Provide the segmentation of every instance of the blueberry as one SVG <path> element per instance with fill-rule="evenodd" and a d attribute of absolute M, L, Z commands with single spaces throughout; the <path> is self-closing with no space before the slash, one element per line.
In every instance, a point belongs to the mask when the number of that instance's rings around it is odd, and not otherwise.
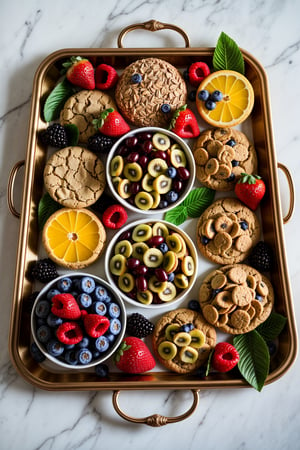
<path fill-rule="evenodd" d="M 33 342 L 30 347 L 30 351 L 33 358 L 36 362 L 40 363 L 44 361 L 46 359 L 45 356 L 40 350 L 35 342 Z"/>
<path fill-rule="evenodd" d="M 120 333 L 121 329 L 121 323 L 119 319 L 115 318 L 111 320 L 109 330 L 113 335 L 116 335 Z"/>
<path fill-rule="evenodd" d="M 100 352 L 98 350 L 94 350 L 92 351 L 93 359 L 97 360 L 96 359 L 100 358 Z"/>
<path fill-rule="evenodd" d="M 95 371 L 96 375 L 102 378 L 107 377 L 109 373 L 109 369 L 107 365 L 103 363 L 96 366 L 95 367 Z"/>
<path fill-rule="evenodd" d="M 212 292 L 212 298 L 216 297 L 216 295 L 222 290 L 220 289 L 213 289 Z"/>
<path fill-rule="evenodd" d="M 111 333 L 106 333 L 105 335 L 108 340 L 109 340 L 110 344 L 112 344 L 115 340 L 115 335 L 114 335 Z"/>
<path fill-rule="evenodd" d="M 161 110 L 162 112 L 166 114 L 169 113 L 170 113 L 171 109 L 171 106 L 169 104 L 165 103 L 163 105 L 162 103 Z"/>
<path fill-rule="evenodd" d="M 50 289 L 47 293 L 46 297 L 47 299 L 47 300 L 51 301 L 54 296 L 60 294 L 61 292 L 57 289 Z"/>
<path fill-rule="evenodd" d="M 132 83 L 137 84 L 141 83 L 142 79 L 142 75 L 138 73 L 136 73 L 132 75 L 131 79 Z"/>
<path fill-rule="evenodd" d="M 105 315 L 107 311 L 107 307 L 105 303 L 102 301 L 97 301 L 92 304 L 92 309 L 93 313 L 104 316 Z"/>
<path fill-rule="evenodd" d="M 221 91 L 217 90 L 215 90 L 210 96 L 211 100 L 215 102 L 218 102 L 222 100 L 223 99 L 223 95 Z"/>
<path fill-rule="evenodd" d="M 62 343 L 55 339 L 50 339 L 52 340 L 48 341 L 47 346 L 46 344 L 47 352 L 52 356 L 57 357 L 61 355 L 64 351 L 64 347 Z"/>
<path fill-rule="evenodd" d="M 205 105 L 206 109 L 210 110 L 214 110 L 216 108 L 216 104 L 213 100 L 209 99 L 207 101 L 206 99 Z"/>
<path fill-rule="evenodd" d="M 85 309 L 90 307 L 92 303 L 92 299 L 90 295 L 85 293 L 82 293 L 77 297 L 77 301 L 79 305 L 79 307 L 85 308 Z"/>
<path fill-rule="evenodd" d="M 239 161 L 235 160 L 233 160 L 231 161 L 232 167 L 236 167 L 239 166 Z"/>
<path fill-rule="evenodd" d="M 245 221 L 241 221 L 239 225 L 240 225 L 241 229 L 245 231 L 246 230 L 250 227 L 249 226 L 247 222 Z"/>
<path fill-rule="evenodd" d="M 188 302 L 188 308 L 194 311 L 200 311 L 200 305 L 198 301 L 193 299 Z"/>
<path fill-rule="evenodd" d="M 72 284 L 72 280 L 68 277 L 65 277 L 58 280 L 57 285 L 58 290 L 62 292 L 69 292 L 69 291 L 71 288 Z"/>
<path fill-rule="evenodd" d="M 110 343 L 106 336 L 102 335 L 103 336 L 98 337 L 95 342 L 95 346 L 96 350 L 97 350 L 101 353 L 102 353 L 109 349 Z"/>
<path fill-rule="evenodd" d="M 72 349 L 69 350 L 65 352 L 64 358 L 67 364 L 69 364 L 73 366 L 78 364 L 78 361 L 76 355 L 76 351 L 75 351 Z"/>
<path fill-rule="evenodd" d="M 175 278 L 175 274 L 172 272 L 168 274 L 168 280 L 169 282 L 173 282 Z"/>
<path fill-rule="evenodd" d="M 196 90 L 191 90 L 193 91 L 190 91 L 188 95 L 188 99 L 193 102 L 196 100 Z"/>
<path fill-rule="evenodd" d="M 256 293 L 255 298 L 257 300 L 261 302 L 263 299 L 264 298 L 260 295 Z"/>
<path fill-rule="evenodd" d="M 207 245 L 209 243 L 210 239 L 203 235 L 201 237 L 201 241 L 202 245 Z"/>
<path fill-rule="evenodd" d="M 168 176 L 168 177 L 173 179 L 174 178 L 176 177 L 177 173 L 177 171 L 175 167 L 170 166 L 166 171 L 166 176 Z"/>
<path fill-rule="evenodd" d="M 167 244 L 165 243 L 163 243 L 159 245 L 158 248 L 163 254 L 167 253 L 169 250 L 169 248 Z"/>
<path fill-rule="evenodd" d="M 168 206 L 168 202 L 165 200 L 160 200 L 158 207 L 160 209 L 166 208 Z"/>
<path fill-rule="evenodd" d="M 208 91 L 206 90 L 202 90 L 200 91 L 199 91 L 198 95 L 198 99 L 205 102 L 206 101 L 209 99 L 209 95 L 210 95 Z"/>
<path fill-rule="evenodd" d="M 188 333 L 193 329 L 194 329 L 194 325 L 191 323 L 187 323 L 189 324 L 185 324 L 180 327 L 180 331 L 182 331 Z"/>
<path fill-rule="evenodd" d="M 235 178 L 235 174 L 233 173 L 231 173 L 229 177 L 227 179 L 228 182 L 230 182 L 234 180 Z"/>
<path fill-rule="evenodd" d="M 87 348 L 80 348 L 76 353 L 76 358 L 79 363 L 83 365 L 89 364 L 91 362 L 92 358 L 92 352 Z"/>
<path fill-rule="evenodd" d="M 35 313 L 37 317 L 42 318 L 46 318 L 48 315 L 50 311 L 50 303 L 46 300 L 40 300 L 37 304 L 35 309 Z"/>
<path fill-rule="evenodd" d="M 85 293 L 90 294 L 94 291 L 95 287 L 95 282 L 93 278 L 88 276 L 85 276 L 84 278 L 83 276 L 79 283 L 80 290 Z"/>
<path fill-rule="evenodd" d="M 95 300 L 100 301 L 107 303 L 109 302 L 109 296 L 107 291 L 103 286 L 99 285 L 98 287 L 97 285 L 94 291 L 93 295 L 95 299 Z"/>
<path fill-rule="evenodd" d="M 109 313 L 110 317 L 114 318 L 118 318 L 120 315 L 120 307 L 115 303 L 111 303 L 109 306 Z"/>
<path fill-rule="evenodd" d="M 168 202 L 169 203 L 173 203 L 177 201 L 178 199 L 178 193 L 174 191 L 173 192 L 172 190 L 168 192 L 165 196 L 165 197 Z"/>
<path fill-rule="evenodd" d="M 77 344 L 77 348 L 88 348 L 90 344 L 90 339 L 86 336 L 84 336 L 82 340 Z"/>
<path fill-rule="evenodd" d="M 50 313 L 47 317 L 47 324 L 51 327 L 57 327 L 63 323 L 63 322 L 62 318 L 59 317 L 52 313 Z"/>
<path fill-rule="evenodd" d="M 46 325 L 42 325 L 36 330 L 36 334 L 37 338 L 41 343 L 45 343 L 50 340 L 50 339 L 52 336 L 51 329 Z"/>
<path fill-rule="evenodd" d="M 184 69 L 183 76 L 183 77 L 185 81 L 189 81 L 189 71 L 187 68 L 185 71 Z"/>
<path fill-rule="evenodd" d="M 232 147 L 236 145 L 236 141 L 233 139 L 231 139 L 227 141 L 226 144 L 227 145 L 231 146 Z"/>

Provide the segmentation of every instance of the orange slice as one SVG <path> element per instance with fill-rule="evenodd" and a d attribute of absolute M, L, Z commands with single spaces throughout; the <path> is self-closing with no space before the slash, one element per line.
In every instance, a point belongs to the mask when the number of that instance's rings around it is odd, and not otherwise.
<path fill-rule="evenodd" d="M 44 226 L 42 236 L 43 244 L 50 258 L 59 265 L 72 269 L 78 269 L 86 267 L 95 261 L 100 255 L 106 240 L 106 232 L 99 218 L 93 213 L 86 209 L 81 209 L 61 208 L 49 217 Z"/>
<path fill-rule="evenodd" d="M 252 110 L 254 102 L 254 94 L 252 86 L 247 78 L 241 74 L 237 72 L 229 70 L 221 70 L 210 74 L 202 81 L 197 91 L 196 101 L 196 105 L 199 113 L 204 120 L 211 125 L 217 127 L 232 127 L 246 120 Z M 212 110 L 207 109 L 204 101 L 202 101 L 197 97 L 200 90 L 206 90 L 211 94 L 216 90 L 221 91 L 223 95 L 223 99 L 216 103 L 216 108 Z"/>

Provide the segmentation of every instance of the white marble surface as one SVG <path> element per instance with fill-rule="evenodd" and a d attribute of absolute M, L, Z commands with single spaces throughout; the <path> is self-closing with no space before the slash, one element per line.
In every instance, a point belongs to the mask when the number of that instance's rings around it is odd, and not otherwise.
<path fill-rule="evenodd" d="M 4 0 L 0 2 L 1 89 L 0 118 L 1 174 L 0 178 L 1 294 L 0 336 L 1 340 L 0 369 L 0 448 L 5 450 L 96 449 L 121 448 L 125 450 L 154 448 L 159 449 L 231 449 L 250 450 L 255 448 L 278 450 L 299 448 L 300 430 L 300 414 L 299 359 L 281 379 L 266 387 L 259 393 L 252 389 L 208 391 L 201 392 L 199 407 L 192 417 L 185 421 L 157 429 L 125 422 L 113 410 L 110 392 L 71 392 L 53 393 L 39 390 L 26 383 L 15 371 L 10 362 L 7 345 L 19 226 L 19 221 L 9 213 L 6 202 L 6 188 L 9 171 L 17 160 L 24 159 L 33 78 L 38 65 L 50 52 L 66 47 L 116 47 L 117 34 L 127 25 L 152 19 L 175 24 L 185 29 L 190 37 L 192 46 L 214 46 L 221 31 L 225 32 L 256 57 L 266 69 L 269 79 L 272 106 L 274 133 L 278 160 L 289 167 L 299 193 L 300 151 L 299 105 L 300 95 L 300 41 L 299 24 L 300 4 L 299 0 L 198 0 L 147 0 L 78 1 Z M 190 394 L 186 392 L 153 391 L 142 394 L 138 392 L 122 393 L 121 403 L 132 415 L 141 416 L 158 412 L 165 415 L 179 414 L 190 406 Z M 300 299 L 299 209 L 296 204 L 294 216 L 284 229 L 287 254 L 296 315 L 300 324 Z M 126 38 L 126 46 L 182 46 L 181 38 L 170 32 L 150 35 L 137 41 L 133 34 Z M 282 188 L 282 205 L 285 212 L 289 200 L 284 178 L 280 176 Z M 22 191 L 21 175 L 16 189 Z M 17 194 L 15 201 L 18 208 L 20 202 Z"/>

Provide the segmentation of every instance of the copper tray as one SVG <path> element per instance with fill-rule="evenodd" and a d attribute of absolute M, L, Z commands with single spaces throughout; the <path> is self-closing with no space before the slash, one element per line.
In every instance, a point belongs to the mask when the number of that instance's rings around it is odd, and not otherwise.
<path fill-rule="evenodd" d="M 20 218 L 20 228 L 9 338 L 9 350 L 13 364 L 22 377 L 36 387 L 54 391 L 73 390 L 113 390 L 113 404 L 116 410 L 124 419 L 156 426 L 184 419 L 194 411 L 198 403 L 198 393 L 201 389 L 232 388 L 250 387 L 242 377 L 234 378 L 227 374 L 212 374 L 202 380 L 193 375 L 180 375 L 163 371 L 155 371 L 145 375 L 132 376 L 112 371 L 108 380 L 99 380 L 93 372 L 53 370 L 38 364 L 32 359 L 29 350 L 31 336 L 30 327 L 30 314 L 26 307 L 26 299 L 34 289 L 32 283 L 27 276 L 28 266 L 39 257 L 39 240 L 37 224 L 37 206 L 43 190 L 43 167 L 47 157 L 45 149 L 40 146 L 37 140 L 37 131 L 46 126 L 42 118 L 42 101 L 54 86 L 59 76 L 58 68 L 62 60 L 73 55 L 85 56 L 98 63 L 105 62 L 121 70 L 139 57 L 158 57 L 167 60 L 182 70 L 196 60 L 208 61 L 212 59 L 214 48 L 190 48 L 188 35 L 178 26 L 152 21 L 133 25 L 123 29 L 118 38 L 118 48 L 111 49 L 93 49 L 85 48 L 60 50 L 48 56 L 38 68 L 34 80 L 26 159 L 16 163 L 11 172 L 8 184 L 8 204 L 12 214 Z M 287 324 L 280 336 L 278 353 L 272 361 L 266 384 L 273 382 L 285 374 L 294 362 L 297 352 L 297 338 L 283 233 L 283 224 L 291 218 L 294 206 L 294 191 L 293 184 L 289 171 L 284 165 L 277 163 L 273 139 L 267 75 L 259 62 L 246 51 L 242 51 L 245 60 L 246 74 L 253 86 L 255 94 L 255 106 L 251 116 L 250 130 L 258 154 L 260 173 L 266 182 L 268 194 L 261 205 L 261 221 L 264 240 L 270 243 L 275 251 L 275 267 L 271 277 L 276 295 L 276 311 L 287 317 Z M 119 408 L 118 397 L 121 390 L 153 390 L 155 389 L 190 389 L 193 394 L 193 404 L 187 412 L 177 417 L 163 417 L 158 414 L 138 419 L 128 416 Z M 138 28 L 151 31 L 163 29 L 175 30 L 181 34 L 185 42 L 185 48 L 123 48 L 123 39 L 128 32 Z M 280 201 L 278 178 L 278 167 L 283 171 L 287 179 L 290 194 L 288 214 L 283 219 Z M 21 214 L 14 207 L 14 185 L 16 176 L 21 165 L 25 165 L 24 187 Z"/>

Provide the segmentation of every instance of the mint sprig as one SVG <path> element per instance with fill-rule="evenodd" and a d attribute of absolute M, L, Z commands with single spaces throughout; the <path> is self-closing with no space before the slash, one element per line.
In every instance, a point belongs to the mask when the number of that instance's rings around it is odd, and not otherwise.
<path fill-rule="evenodd" d="M 48 122 L 52 121 L 58 118 L 61 110 L 63 107 L 66 101 L 74 92 L 73 88 L 66 78 L 64 80 L 57 84 L 46 99 L 43 110 L 44 120 Z"/>
<path fill-rule="evenodd" d="M 212 202 L 214 201 L 215 191 L 211 189 L 204 187 L 200 187 L 192 190 L 181 204 L 166 213 L 164 217 L 165 220 L 178 226 L 186 221 L 188 217 L 193 218 L 199 217 Z"/>
<path fill-rule="evenodd" d="M 46 222 L 51 215 L 62 207 L 60 204 L 53 200 L 49 193 L 45 193 L 41 199 L 40 200 L 38 206 L 38 221 L 39 229 L 42 230 Z"/>
<path fill-rule="evenodd" d="M 222 70 L 233 70 L 240 73 L 244 75 L 245 71 L 244 59 L 242 54 L 238 46 L 233 39 L 223 32 L 219 36 L 214 52 L 213 57 L 213 67 L 215 71 Z"/>

